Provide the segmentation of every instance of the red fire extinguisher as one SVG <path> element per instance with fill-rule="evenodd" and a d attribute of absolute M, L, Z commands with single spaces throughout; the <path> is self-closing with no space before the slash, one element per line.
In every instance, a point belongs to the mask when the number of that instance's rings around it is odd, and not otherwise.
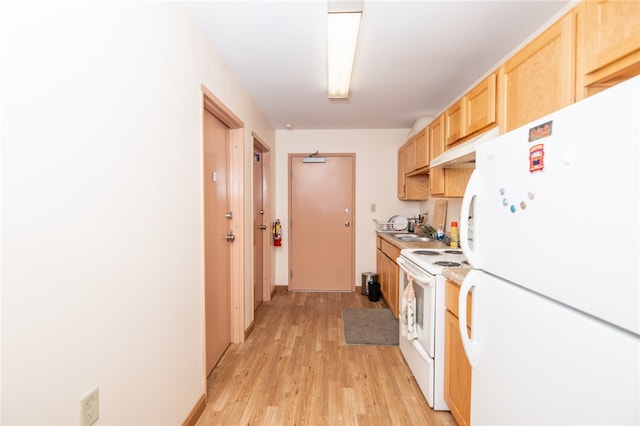
<path fill-rule="evenodd" d="M 272 231 L 274 246 L 281 246 L 282 230 L 281 225 L 279 219 L 277 219 L 275 223 L 274 223 L 272 227 Z"/>

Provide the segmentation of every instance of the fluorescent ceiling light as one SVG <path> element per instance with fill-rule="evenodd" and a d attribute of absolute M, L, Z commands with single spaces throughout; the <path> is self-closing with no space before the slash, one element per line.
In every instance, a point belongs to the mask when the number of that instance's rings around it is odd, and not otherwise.
<path fill-rule="evenodd" d="M 351 77 L 361 16 L 361 12 L 333 13 L 328 13 L 328 98 L 348 98 L 349 94 Z"/>

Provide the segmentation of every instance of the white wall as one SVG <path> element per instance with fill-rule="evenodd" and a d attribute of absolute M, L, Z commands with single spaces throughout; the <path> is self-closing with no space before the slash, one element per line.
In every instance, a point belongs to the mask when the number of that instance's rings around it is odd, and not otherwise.
<path fill-rule="evenodd" d="M 397 149 L 406 141 L 408 129 L 384 129 L 380 130 L 284 130 L 276 132 L 277 143 L 276 168 L 276 218 L 280 219 L 283 225 L 283 245 L 276 249 L 276 285 L 288 285 L 288 153 L 312 153 L 318 150 L 322 153 L 356 153 L 356 205 L 355 209 L 356 241 L 356 259 L 354 283 L 360 285 L 363 272 L 376 271 L 375 242 L 375 224 L 372 219 L 385 221 L 395 214 L 417 215 L 419 210 L 418 201 L 400 201 L 397 197 Z M 369 212 L 371 203 L 376 203 L 376 213 Z"/>
<path fill-rule="evenodd" d="M 251 170 L 251 130 L 272 146 L 276 136 L 240 85 L 219 58 L 179 3 L 125 2 L 2 2 L 2 47 L 2 424 L 63 425 L 78 424 L 78 399 L 94 386 L 100 386 L 100 425 L 180 425 L 204 391 L 202 327 L 203 250 L 202 231 L 201 86 L 202 82 L 245 123 L 245 170 Z M 250 176 L 245 181 L 250 199 Z M 250 273 L 244 287 L 251 288 Z"/>

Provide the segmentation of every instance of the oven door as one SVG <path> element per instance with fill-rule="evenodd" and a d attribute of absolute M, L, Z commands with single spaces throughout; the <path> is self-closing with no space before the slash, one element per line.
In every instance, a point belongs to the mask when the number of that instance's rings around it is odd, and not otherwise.
<path fill-rule="evenodd" d="M 416 303 L 416 319 L 417 339 L 413 341 L 413 344 L 419 352 L 425 352 L 429 357 L 433 359 L 435 355 L 435 321 L 436 281 L 435 277 L 419 267 L 412 262 L 401 256 L 396 260 L 400 268 L 400 279 L 399 300 L 401 300 L 405 289 L 408 283 L 409 277 L 412 277 L 412 285 L 415 293 Z"/>

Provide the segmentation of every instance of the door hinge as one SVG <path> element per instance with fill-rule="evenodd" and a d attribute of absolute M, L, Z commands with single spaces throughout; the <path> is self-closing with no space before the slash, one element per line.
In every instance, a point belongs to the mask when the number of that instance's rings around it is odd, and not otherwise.
<path fill-rule="evenodd" d="M 290 279 L 294 278 L 293 277 L 293 273 L 291 269 L 290 271 Z"/>

